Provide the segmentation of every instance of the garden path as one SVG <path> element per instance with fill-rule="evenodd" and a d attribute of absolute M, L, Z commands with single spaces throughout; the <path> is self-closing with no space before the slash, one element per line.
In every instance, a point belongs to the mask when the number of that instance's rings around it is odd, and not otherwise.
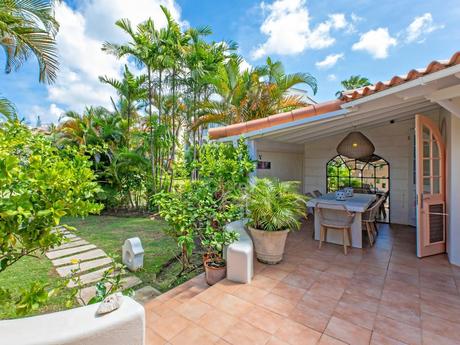
<path fill-rule="evenodd" d="M 95 295 L 96 291 L 95 285 L 103 278 L 104 274 L 110 266 L 112 260 L 103 250 L 70 232 L 63 227 L 60 226 L 55 228 L 55 231 L 61 232 L 69 241 L 47 252 L 46 255 L 51 261 L 59 276 L 63 277 L 67 277 L 73 270 L 77 270 L 76 273 L 80 277 L 83 287 L 80 292 L 82 300 L 86 303 Z M 140 279 L 133 275 L 128 275 L 122 278 L 123 289 L 131 288 L 143 283 Z M 72 264 L 73 259 L 81 260 L 79 264 Z M 70 288 L 75 286 L 73 282 L 69 282 L 68 287 Z"/>

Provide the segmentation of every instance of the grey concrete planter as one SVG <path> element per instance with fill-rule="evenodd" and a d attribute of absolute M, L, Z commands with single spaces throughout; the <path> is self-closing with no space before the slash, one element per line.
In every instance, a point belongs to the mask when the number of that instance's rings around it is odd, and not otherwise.
<path fill-rule="evenodd" d="M 248 229 L 251 235 L 255 248 L 257 259 L 261 262 L 268 264 L 277 264 L 282 260 L 284 252 L 286 240 L 287 236 L 289 232 L 289 229 L 280 231 L 266 231 L 253 228 L 248 225 Z"/>

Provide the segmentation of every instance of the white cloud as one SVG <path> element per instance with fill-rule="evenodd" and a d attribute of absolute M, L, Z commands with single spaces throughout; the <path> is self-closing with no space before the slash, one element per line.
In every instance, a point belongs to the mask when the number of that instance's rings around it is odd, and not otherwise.
<path fill-rule="evenodd" d="M 48 87 L 48 97 L 51 102 L 62 105 L 66 110 L 70 109 L 81 111 L 88 105 L 98 105 L 111 107 L 110 98 L 115 94 L 112 88 L 99 82 L 98 77 L 104 75 L 120 78 L 123 64 L 128 63 L 126 58 L 119 60 L 101 50 L 104 41 L 122 43 L 127 40 L 127 36 L 114 23 L 117 19 L 129 17 L 134 26 L 145 20 L 150 16 L 158 27 L 164 26 L 165 20 L 159 5 L 163 3 L 170 11 L 175 19 L 180 20 L 180 9 L 174 4 L 173 0 L 137 0 L 135 6 L 128 6 L 125 0 L 86 0 L 79 2 L 78 9 L 71 9 L 64 1 L 56 7 L 56 17 L 60 24 L 60 30 L 56 38 L 59 51 L 60 70 L 56 82 Z"/>
<path fill-rule="evenodd" d="M 52 123 L 57 123 L 60 117 L 64 112 L 64 110 L 58 107 L 56 104 L 53 103 L 47 108 L 35 105 L 31 107 L 26 113 L 26 117 L 33 127 L 36 125 L 38 117 L 40 117 L 40 120 L 43 126 L 44 125 Z"/>
<path fill-rule="evenodd" d="M 330 74 L 327 76 L 327 80 L 330 81 L 335 81 L 337 80 L 337 76 L 334 74 Z"/>
<path fill-rule="evenodd" d="M 332 67 L 341 59 L 343 59 L 344 55 L 343 53 L 338 53 L 340 54 L 331 54 L 326 56 L 326 58 L 321 61 L 316 62 L 315 64 L 317 68 L 322 69 L 327 69 Z"/>
<path fill-rule="evenodd" d="M 372 56 L 377 59 L 383 59 L 387 57 L 389 52 L 390 47 L 397 45 L 397 40 L 390 35 L 387 28 L 379 28 L 377 29 L 368 31 L 368 32 L 361 34 L 359 42 L 353 43 L 352 50 L 357 51 L 361 50 L 367 52 Z"/>
<path fill-rule="evenodd" d="M 330 46 L 335 43 L 335 38 L 331 36 L 331 30 L 342 30 L 346 31 L 349 25 L 344 14 L 340 13 L 331 14 L 326 21 L 319 23 L 316 27 L 312 28 L 310 24 L 310 17 L 308 9 L 306 5 L 306 0 L 277 0 L 271 4 L 261 3 L 261 10 L 268 13 L 259 30 L 267 36 L 267 40 L 252 51 L 252 58 L 257 59 L 269 54 L 274 53 L 284 55 L 290 55 L 300 53 L 307 49 L 322 49 Z"/>
<path fill-rule="evenodd" d="M 424 42 L 424 35 L 428 34 L 436 30 L 444 28 L 444 25 L 438 25 L 434 24 L 433 18 L 431 13 L 426 13 L 422 15 L 414 18 L 414 19 L 406 29 L 406 42 L 411 43 L 415 41 L 420 42 Z"/>

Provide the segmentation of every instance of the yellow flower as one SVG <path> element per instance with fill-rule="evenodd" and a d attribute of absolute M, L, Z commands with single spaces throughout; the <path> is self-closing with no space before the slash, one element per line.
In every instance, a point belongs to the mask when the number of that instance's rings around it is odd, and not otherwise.
<path fill-rule="evenodd" d="M 70 262 L 73 264 L 77 264 L 81 261 L 78 259 L 73 258 L 73 260 L 72 258 Z"/>

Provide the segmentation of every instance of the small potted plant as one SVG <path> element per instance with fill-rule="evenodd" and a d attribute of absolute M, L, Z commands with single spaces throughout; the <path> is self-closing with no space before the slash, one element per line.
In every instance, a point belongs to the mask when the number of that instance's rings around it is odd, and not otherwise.
<path fill-rule="evenodd" d="M 248 189 L 245 196 L 245 201 L 249 219 L 248 228 L 250 234 L 253 240 L 257 258 L 261 262 L 269 264 L 276 264 L 280 262 L 283 257 L 286 239 L 289 231 L 300 229 L 301 222 L 300 219 L 306 216 L 306 197 L 302 195 L 298 192 L 298 182 L 282 182 L 276 179 L 260 178 L 256 178 Z"/>
<path fill-rule="evenodd" d="M 223 257 L 223 253 L 224 247 L 229 245 L 238 239 L 238 233 L 231 231 L 226 231 L 223 229 L 216 229 L 210 226 L 208 226 L 204 232 L 201 243 L 207 249 L 206 253 L 203 257 L 204 261 L 205 275 L 207 284 L 211 286 L 215 284 L 226 277 L 226 263 Z"/>

